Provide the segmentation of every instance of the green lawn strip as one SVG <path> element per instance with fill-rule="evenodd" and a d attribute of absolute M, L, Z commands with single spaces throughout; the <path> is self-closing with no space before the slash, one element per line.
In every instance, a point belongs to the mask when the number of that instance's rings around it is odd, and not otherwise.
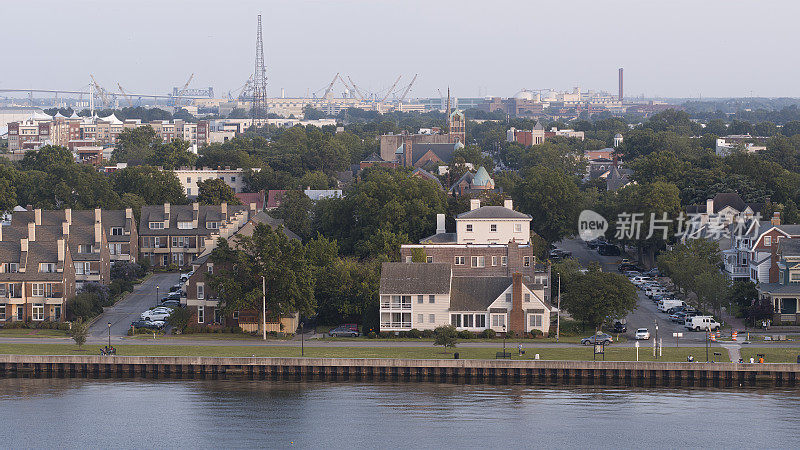
<path fill-rule="evenodd" d="M 377 338 L 357 337 L 353 338 L 347 337 L 332 337 L 326 336 L 321 338 L 315 338 L 314 341 L 343 342 L 433 342 L 434 338 Z M 536 338 L 526 338 L 522 339 L 516 338 L 505 339 L 507 344 L 516 343 L 522 342 L 524 346 L 532 345 L 534 346 L 540 343 L 556 343 L 555 337 L 540 337 Z M 482 338 L 477 338 L 473 339 L 458 339 L 458 343 L 485 342 L 497 343 L 502 345 L 503 339 L 499 338 L 486 339 Z M 591 336 L 591 333 L 584 336 L 561 336 L 558 342 L 563 343 L 579 343 L 583 338 Z M 629 340 L 623 336 L 612 335 L 614 342 L 624 343 Z"/>
<path fill-rule="evenodd" d="M 178 341 L 183 340 L 216 340 L 257 341 L 262 340 L 262 336 L 256 336 L 245 333 L 197 333 L 195 334 L 183 334 L 179 335 L 167 334 L 158 334 L 158 340 L 174 340 Z M 133 336 L 127 336 L 126 339 L 147 340 L 153 340 L 153 334 L 138 334 Z M 267 336 L 267 340 L 272 341 L 279 341 L 290 340 L 290 337 L 282 338 L 271 336 Z"/>
<path fill-rule="evenodd" d="M 0 337 L 12 337 L 27 338 L 36 337 L 40 338 L 61 337 L 68 337 L 67 331 L 52 329 L 27 329 L 17 328 L 15 329 L 0 329 Z"/>
<path fill-rule="evenodd" d="M 783 347 L 742 347 L 740 351 L 742 357 L 745 362 L 749 362 L 750 358 L 753 358 L 756 362 L 758 359 L 757 354 L 764 354 L 766 364 L 767 363 L 796 363 L 798 355 L 800 355 L 800 347 L 793 347 L 789 348 Z"/>
<path fill-rule="evenodd" d="M 453 353 L 457 351 L 462 359 L 495 359 L 495 354 L 503 348 L 465 348 L 445 349 L 437 347 L 306 347 L 305 357 L 353 358 L 449 359 L 453 358 Z M 252 356 L 277 357 L 300 356 L 300 349 L 296 347 L 266 346 L 209 346 L 129 345 L 121 344 L 116 346 L 119 356 L 200 356 L 219 357 Z M 99 353 L 99 346 L 86 345 L 81 349 L 72 344 L 44 344 L 0 344 L 0 354 L 63 355 L 83 354 L 88 355 L 95 355 Z M 538 352 L 540 359 L 559 360 L 592 360 L 592 347 L 577 346 L 565 348 L 525 348 L 526 354 L 518 357 L 516 349 L 508 348 L 514 359 L 533 359 Z M 705 351 L 701 348 L 664 348 L 661 361 L 686 361 L 687 355 L 693 355 L 696 361 L 704 361 Z M 627 361 L 636 360 L 635 348 L 622 348 L 606 347 L 606 360 Z M 640 361 L 653 361 L 652 350 L 640 349 L 639 355 Z M 729 360 L 726 350 L 717 348 L 723 355 L 725 361 Z M 597 355 L 597 359 L 602 359 L 602 355 Z"/>

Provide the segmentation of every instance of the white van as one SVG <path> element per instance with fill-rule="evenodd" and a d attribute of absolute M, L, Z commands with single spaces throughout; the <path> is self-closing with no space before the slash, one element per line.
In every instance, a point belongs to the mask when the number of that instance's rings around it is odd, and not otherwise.
<path fill-rule="evenodd" d="M 666 312 L 671 308 L 678 306 L 686 306 L 686 303 L 684 301 L 676 299 L 671 299 L 667 300 L 661 300 L 658 304 L 658 310 L 662 312 Z"/>
<path fill-rule="evenodd" d="M 650 277 L 642 276 L 636 276 L 631 279 L 631 281 L 634 285 L 639 286 L 644 283 L 653 281 Z"/>
<path fill-rule="evenodd" d="M 720 329 L 720 324 L 714 320 L 713 316 L 695 316 L 689 317 L 685 320 L 685 328 L 696 331 L 714 331 Z"/>

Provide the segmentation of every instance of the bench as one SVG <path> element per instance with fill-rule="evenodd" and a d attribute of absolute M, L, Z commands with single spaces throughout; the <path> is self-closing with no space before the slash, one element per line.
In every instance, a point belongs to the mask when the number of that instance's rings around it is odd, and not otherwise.
<path fill-rule="evenodd" d="M 511 358 L 512 354 L 509 352 L 496 352 L 496 358 L 494 359 L 505 358 Z"/>

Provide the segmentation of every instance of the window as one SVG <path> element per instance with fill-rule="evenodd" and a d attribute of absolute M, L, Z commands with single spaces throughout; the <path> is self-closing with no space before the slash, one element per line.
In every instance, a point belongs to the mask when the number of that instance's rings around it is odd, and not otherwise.
<path fill-rule="evenodd" d="M 191 196 L 192 194 L 192 190 L 191 188 L 187 188 L 186 190 L 186 194 L 187 196 Z"/>
<path fill-rule="evenodd" d="M 417 322 L 421 324 L 422 323 L 424 323 L 424 314 L 418 314 Z"/>
<path fill-rule="evenodd" d="M 1 304 L 0 307 L 0 320 L 6 320 L 6 306 L 5 304 Z"/>
<path fill-rule="evenodd" d="M 531 297 L 530 293 L 525 293 L 524 296 L 524 302 L 529 302 L 531 301 Z"/>
<path fill-rule="evenodd" d="M 497 232 L 497 224 L 490 224 L 490 232 Z"/>
<path fill-rule="evenodd" d="M 418 295 L 417 298 L 417 303 L 420 304 L 424 303 L 424 295 Z"/>
<path fill-rule="evenodd" d="M 426 256 L 426 263 L 433 263 L 433 257 L 431 256 Z"/>
<path fill-rule="evenodd" d="M 771 236 L 765 236 L 764 239 L 764 246 L 768 246 L 767 247 L 771 246 Z"/>
<path fill-rule="evenodd" d="M 78 253 L 92 253 L 93 251 L 93 246 L 90 244 L 79 244 L 77 248 Z"/>
<path fill-rule="evenodd" d="M 476 314 L 474 317 L 475 324 L 473 325 L 477 328 L 485 328 L 486 326 L 486 318 L 485 314 Z"/>
<path fill-rule="evenodd" d="M 515 224 L 514 226 L 514 230 L 517 234 L 518 233 L 522 232 L 522 224 Z"/>
<path fill-rule="evenodd" d="M 149 222 L 149 227 L 151 230 L 155 230 L 164 229 L 164 223 L 162 222 Z"/>
<path fill-rule="evenodd" d="M 507 266 L 507 256 L 501 256 L 501 266 Z"/>
<path fill-rule="evenodd" d="M 413 257 L 409 255 L 405 257 L 405 262 L 407 263 L 411 263 L 413 261 Z"/>
<path fill-rule="evenodd" d="M 492 327 L 494 327 L 501 328 L 505 326 L 505 315 L 499 314 L 495 315 L 492 315 Z"/>
<path fill-rule="evenodd" d="M 238 321 L 239 319 L 239 312 L 240 311 L 236 310 L 232 313 L 232 319 Z"/>
<path fill-rule="evenodd" d="M 469 314 L 464 314 L 463 317 L 463 327 L 465 327 L 469 328 L 473 327 L 473 315 Z"/>
<path fill-rule="evenodd" d="M 435 322 L 435 314 L 429 314 L 429 323 L 434 324 Z"/>
<path fill-rule="evenodd" d="M 236 178 L 237 177 L 233 176 L 230 178 L 232 183 L 235 183 L 236 182 Z"/>
<path fill-rule="evenodd" d="M 55 320 L 57 321 L 61 319 L 61 306 L 54 306 L 53 309 L 53 320 Z"/>
<path fill-rule="evenodd" d="M 197 284 L 196 288 L 197 290 L 197 299 L 204 299 L 204 285 L 202 284 Z"/>
<path fill-rule="evenodd" d="M 461 327 L 461 320 L 462 318 L 461 314 L 451 314 L 451 325 L 452 325 L 456 327 Z"/>
<path fill-rule="evenodd" d="M 42 283 L 33 283 L 32 286 L 32 296 L 37 297 L 43 297 L 44 295 L 44 286 L 46 286 Z"/>
<path fill-rule="evenodd" d="M 471 224 L 467 224 L 466 227 L 466 231 L 468 232 L 472 232 L 473 230 L 473 225 Z"/>
<path fill-rule="evenodd" d="M 497 266 L 497 256 L 492 256 L 491 259 L 491 265 L 493 266 Z"/>
<path fill-rule="evenodd" d="M 455 256 L 454 263 L 454 265 L 465 265 L 465 257 L 463 256 Z"/>
<path fill-rule="evenodd" d="M 531 265 L 531 258 L 530 256 L 527 256 L 523 257 L 523 266 L 526 267 L 530 267 Z"/>
<path fill-rule="evenodd" d="M 24 305 L 18 305 L 17 308 L 17 320 L 20 321 L 24 320 L 24 313 L 25 309 Z"/>
<path fill-rule="evenodd" d="M 206 228 L 209 229 L 218 229 L 219 227 L 219 222 L 206 222 Z"/>
<path fill-rule="evenodd" d="M 204 306 L 198 306 L 197 309 L 197 322 L 199 323 L 203 323 L 205 322 L 204 313 Z"/>
<path fill-rule="evenodd" d="M 800 282 L 800 272 L 795 271 L 791 271 L 790 274 L 790 282 Z"/>
<path fill-rule="evenodd" d="M 207 266 L 207 271 L 209 274 L 213 274 L 213 264 L 210 264 L 210 262 Z"/>
<path fill-rule="evenodd" d="M 186 180 L 187 183 L 191 183 L 192 182 L 192 178 L 191 177 L 187 177 Z"/>
<path fill-rule="evenodd" d="M 182 221 L 177 224 L 178 229 L 193 229 L 193 223 L 190 221 Z"/>
<path fill-rule="evenodd" d="M 223 323 L 222 322 L 222 314 L 220 309 L 218 308 L 214 308 L 214 323 L 219 324 Z"/>
<path fill-rule="evenodd" d="M 435 295 L 429 295 L 429 302 L 430 304 L 434 304 L 435 302 Z"/>
<path fill-rule="evenodd" d="M 43 321 L 44 319 L 44 305 L 42 304 L 33 304 L 32 309 L 32 319 L 35 321 Z"/>
<path fill-rule="evenodd" d="M 52 273 L 56 271 L 56 264 L 54 263 L 40 263 L 39 268 L 39 272 L 42 273 Z"/>
<path fill-rule="evenodd" d="M 505 296 L 505 302 L 507 303 L 511 303 L 512 301 L 512 294 L 510 293 L 506 293 Z"/>
<path fill-rule="evenodd" d="M 532 328 L 540 328 L 542 325 L 542 315 L 538 314 L 533 314 L 529 315 L 529 327 Z"/>
<path fill-rule="evenodd" d="M 472 267 L 476 267 L 480 268 L 485 267 L 485 257 L 483 256 L 473 256 L 471 257 Z"/>

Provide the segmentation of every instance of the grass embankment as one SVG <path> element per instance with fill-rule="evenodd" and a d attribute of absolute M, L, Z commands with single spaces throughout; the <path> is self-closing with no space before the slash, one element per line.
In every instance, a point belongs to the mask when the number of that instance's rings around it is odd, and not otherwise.
<path fill-rule="evenodd" d="M 16 328 L 14 329 L 0 329 L 0 337 L 25 338 L 37 338 L 68 337 L 67 331 L 52 329 L 34 329 Z"/>
<path fill-rule="evenodd" d="M 756 361 L 758 360 L 757 354 L 763 354 L 765 358 L 765 363 L 796 363 L 798 355 L 800 355 L 800 348 L 796 347 L 787 348 L 785 347 L 777 347 L 771 348 L 767 347 L 763 348 L 757 347 L 742 347 L 740 351 L 743 360 L 747 362 L 752 358 Z"/>
<path fill-rule="evenodd" d="M 344 347 L 305 347 L 305 357 L 354 358 L 449 359 L 453 359 L 453 353 L 457 351 L 462 359 L 495 359 L 495 354 L 503 348 L 466 348 L 444 349 L 440 347 Z M 119 356 L 172 356 L 245 357 L 249 356 L 272 357 L 293 357 L 301 355 L 299 347 L 266 346 L 239 346 L 123 345 L 116 346 Z M 86 345 L 81 349 L 72 344 L 64 344 L 42 343 L 43 344 L 0 344 L 0 354 L 61 355 L 99 355 L 99 346 Z M 536 353 L 544 360 L 592 360 L 592 347 L 577 346 L 568 348 L 525 348 L 526 354 L 517 357 L 515 347 L 506 349 L 514 355 L 511 360 L 534 359 Z M 700 348 L 664 348 L 661 361 L 686 361 L 687 355 L 693 355 L 696 361 L 700 361 L 705 349 Z M 636 359 L 635 348 L 611 348 L 606 349 L 606 361 L 631 361 Z M 639 350 L 640 361 L 653 361 L 652 351 Z M 724 361 L 729 361 L 727 352 L 718 348 L 715 351 L 722 352 Z M 602 359 L 602 355 L 598 355 L 598 359 Z"/>

